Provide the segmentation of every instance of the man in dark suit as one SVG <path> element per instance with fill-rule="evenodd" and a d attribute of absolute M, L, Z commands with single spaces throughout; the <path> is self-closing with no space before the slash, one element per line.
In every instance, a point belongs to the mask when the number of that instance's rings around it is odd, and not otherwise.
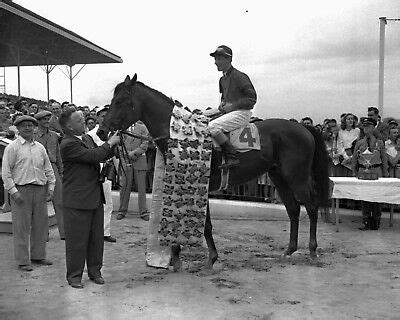
<path fill-rule="evenodd" d="M 112 147 L 120 142 L 118 135 L 114 135 L 105 143 L 98 148 L 91 137 L 84 135 L 85 129 L 85 121 L 82 113 L 74 108 L 69 107 L 60 114 L 60 123 L 65 134 L 60 147 L 64 167 L 63 178 L 62 196 L 64 211 L 64 219 L 66 250 L 67 282 L 74 288 L 83 288 L 81 281 L 86 260 L 89 278 L 97 284 L 105 284 L 101 274 L 104 242 L 103 236 L 104 212 L 103 205 L 105 201 L 100 174 L 100 162 L 107 160 L 113 156 Z"/>
<path fill-rule="evenodd" d="M 377 125 L 376 125 L 374 130 L 374 134 L 377 138 L 383 140 L 381 141 L 385 141 L 388 139 L 389 133 L 389 125 L 384 122 L 381 121 L 381 118 L 379 114 L 379 110 L 378 108 L 374 106 L 369 106 L 367 112 L 367 117 L 372 118 L 376 121 Z"/>

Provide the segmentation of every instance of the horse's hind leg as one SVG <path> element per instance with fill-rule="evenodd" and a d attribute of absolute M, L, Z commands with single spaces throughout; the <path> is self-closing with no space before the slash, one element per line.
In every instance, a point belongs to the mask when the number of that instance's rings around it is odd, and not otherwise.
<path fill-rule="evenodd" d="M 296 194 L 300 201 L 304 204 L 306 208 L 310 223 L 310 230 L 309 249 L 311 258 L 316 258 L 317 256 L 316 252 L 317 246 L 317 240 L 316 235 L 317 229 L 318 211 L 318 207 L 313 200 L 312 192 L 311 191 L 311 187 L 307 187 L 307 184 L 303 184 L 295 189 Z"/>
<path fill-rule="evenodd" d="M 316 258 L 317 256 L 316 252 L 317 246 L 317 240 L 316 235 L 317 229 L 318 211 L 318 207 L 315 205 L 311 203 L 311 200 L 310 202 L 306 202 L 305 205 L 309 217 L 310 225 L 310 234 L 309 245 L 310 257 L 312 258 Z"/>
<path fill-rule="evenodd" d="M 288 247 L 284 253 L 284 255 L 290 255 L 296 251 L 298 247 L 298 232 L 299 224 L 300 206 L 289 186 L 279 173 L 275 172 L 269 173 L 272 180 L 287 211 L 288 215 L 290 219 L 290 238 Z"/>
<path fill-rule="evenodd" d="M 209 252 L 208 260 L 206 261 L 205 265 L 205 269 L 208 270 L 212 270 L 213 266 L 213 265 L 218 258 L 218 254 L 215 245 L 212 233 L 212 225 L 210 217 L 209 202 L 207 205 L 206 219 L 205 222 L 204 234 L 207 244 Z"/>

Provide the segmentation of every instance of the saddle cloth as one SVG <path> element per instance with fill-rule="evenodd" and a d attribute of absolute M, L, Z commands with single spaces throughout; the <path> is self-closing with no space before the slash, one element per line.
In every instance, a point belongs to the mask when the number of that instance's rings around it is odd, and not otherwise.
<path fill-rule="evenodd" d="M 260 142 L 260 138 L 258 130 L 254 123 L 250 123 L 245 126 L 229 132 L 229 138 L 231 143 L 237 151 L 242 152 L 253 150 L 261 150 Z"/>

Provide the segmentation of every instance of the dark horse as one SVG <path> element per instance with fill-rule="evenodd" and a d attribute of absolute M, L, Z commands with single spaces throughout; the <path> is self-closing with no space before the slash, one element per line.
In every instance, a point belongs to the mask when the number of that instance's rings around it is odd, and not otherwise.
<path fill-rule="evenodd" d="M 326 206 L 328 202 L 329 179 L 328 174 L 328 160 L 324 142 L 320 134 L 316 129 L 282 119 L 270 119 L 255 123 L 260 133 L 261 151 L 251 151 L 240 154 L 240 166 L 230 172 L 230 184 L 235 185 L 244 183 L 261 175 L 267 171 L 277 189 L 281 199 L 285 206 L 290 219 L 290 241 L 284 255 L 290 255 L 298 249 L 298 234 L 300 207 L 300 203 L 304 204 L 310 220 L 310 231 L 309 248 L 311 257 L 315 259 L 317 244 L 316 235 L 318 212 L 319 206 Z M 163 94 L 137 81 L 136 73 L 132 80 L 128 75 L 125 80 L 116 86 L 110 107 L 97 133 L 105 141 L 110 130 L 125 130 L 138 120 L 142 120 L 162 152 L 166 151 L 169 136 L 171 114 L 174 107 L 174 101 Z M 211 269 L 218 256 L 212 234 L 212 226 L 208 206 L 207 211 L 204 234 L 208 246 L 209 254 L 205 267 Z M 209 187 L 210 191 L 219 189 L 221 177 L 218 165 L 221 155 L 215 156 L 217 152 L 213 152 Z M 179 258 L 180 246 L 172 246 L 172 259 L 180 263 Z"/>

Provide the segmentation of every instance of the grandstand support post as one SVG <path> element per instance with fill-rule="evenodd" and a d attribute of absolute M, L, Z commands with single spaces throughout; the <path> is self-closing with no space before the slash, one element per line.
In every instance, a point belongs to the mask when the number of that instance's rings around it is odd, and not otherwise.
<path fill-rule="evenodd" d="M 20 89 L 20 66 L 18 63 L 17 68 L 17 76 L 18 92 L 18 98 L 22 97 L 21 96 Z"/>
<path fill-rule="evenodd" d="M 20 58 L 20 51 L 18 46 L 14 47 L 16 46 L 8 45 L 9 49 L 14 58 L 17 68 L 17 79 L 18 93 L 18 97 L 19 99 L 21 95 L 20 88 L 20 67 L 21 63 Z"/>
<path fill-rule="evenodd" d="M 75 65 L 70 65 L 66 66 L 66 72 L 64 72 L 64 70 L 60 68 L 61 71 L 66 75 L 70 82 L 70 102 L 73 103 L 73 81 L 74 79 L 86 65 L 87 64 L 85 64 L 81 66 L 81 67 L 75 74 L 74 76 L 73 71 L 73 66 Z"/>
<path fill-rule="evenodd" d="M 50 99 L 49 87 L 50 81 L 50 77 L 49 77 L 51 72 L 53 71 L 56 66 L 57 65 L 52 65 L 46 64 L 46 66 L 41 66 L 42 70 L 46 73 L 47 87 L 47 99 L 48 103 Z"/>
<path fill-rule="evenodd" d="M 70 86 L 70 100 L 72 104 L 73 102 L 73 80 L 72 71 L 73 73 L 72 67 L 73 67 L 72 65 L 68 67 L 70 68 L 69 72 Z"/>
<path fill-rule="evenodd" d="M 384 92 L 384 61 L 385 39 L 385 29 L 387 21 L 386 22 L 386 17 L 381 17 L 379 18 L 380 22 L 380 28 L 379 49 L 379 88 L 378 107 L 381 117 L 383 117 L 383 106 L 384 108 L 383 102 L 384 96 L 383 98 Z"/>

